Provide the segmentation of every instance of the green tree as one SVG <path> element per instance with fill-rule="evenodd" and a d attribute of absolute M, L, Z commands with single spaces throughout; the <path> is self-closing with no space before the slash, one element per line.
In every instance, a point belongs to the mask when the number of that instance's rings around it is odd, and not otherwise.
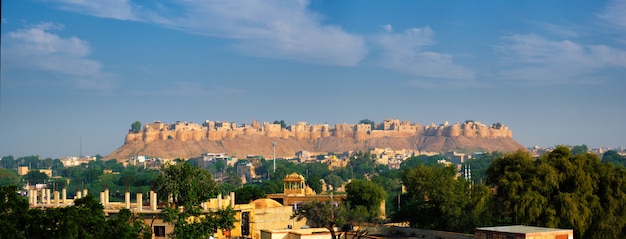
<path fill-rule="evenodd" d="M 135 133 L 136 133 L 140 132 L 142 125 L 140 121 L 136 121 L 131 124 L 131 131 Z"/>
<path fill-rule="evenodd" d="M 173 165 L 167 165 L 163 166 L 162 171 L 155 183 L 155 191 L 166 198 L 170 196 L 174 204 L 163 209 L 162 214 L 164 217 L 164 221 L 174 224 L 174 230 L 170 236 L 171 238 L 208 238 L 220 229 L 228 230 L 234 226 L 235 219 L 234 216 L 235 212 L 232 208 L 222 209 L 206 213 L 202 213 L 200 203 L 205 201 L 217 194 L 219 188 L 211 175 L 207 170 L 193 166 L 187 163 L 181 162 Z"/>
<path fill-rule="evenodd" d="M 17 238 L 15 239 L 25 238 L 25 231 L 29 222 L 28 211 L 29 208 L 28 201 L 23 197 L 18 196 L 17 191 L 17 186 L 0 186 L 0 208 L 0 235 L 4 238 Z"/>
<path fill-rule="evenodd" d="M 330 185 L 336 190 L 337 188 L 341 187 L 343 183 L 343 179 L 335 174 L 329 174 L 325 177 L 324 178 L 325 182 Z"/>
<path fill-rule="evenodd" d="M 576 156 L 577 155 L 587 153 L 589 150 L 587 146 L 587 145 L 584 144 L 582 145 L 573 146 L 571 151 L 572 155 Z"/>
<path fill-rule="evenodd" d="M 42 173 L 38 171 L 31 171 L 26 174 L 27 175 L 22 176 L 22 179 L 26 182 L 32 185 L 38 184 L 42 184 L 47 183 L 48 177 L 45 173 Z"/>
<path fill-rule="evenodd" d="M 376 129 L 376 125 L 375 122 L 366 118 L 367 119 L 363 119 L 358 122 L 358 124 L 369 124 L 371 126 L 371 130 L 372 130 Z"/>
<path fill-rule="evenodd" d="M 7 156 L 3 156 L 1 160 L 2 166 L 3 168 L 12 169 L 16 168 L 16 162 L 13 156 L 11 155 Z"/>
<path fill-rule="evenodd" d="M 349 205 L 351 209 L 355 210 L 359 207 L 363 207 L 367 213 L 367 219 L 375 218 L 381 215 L 380 207 L 382 202 L 386 199 L 386 193 L 384 189 L 375 183 L 367 180 L 354 180 L 346 185 L 346 190 L 347 196 L 346 200 Z"/>
<path fill-rule="evenodd" d="M 306 184 L 318 194 L 322 192 L 322 185 L 320 176 L 316 175 L 310 175 L 306 180 Z"/>
<path fill-rule="evenodd" d="M 272 123 L 275 124 L 280 124 L 281 126 L 281 128 L 286 128 L 287 126 L 284 120 L 279 120 L 281 121 L 276 120 Z"/>
<path fill-rule="evenodd" d="M 470 182 L 456 177 L 456 170 L 454 166 L 431 165 L 433 166 L 420 165 L 414 168 L 403 171 L 402 180 L 408 192 L 402 196 L 400 205 L 395 215 L 396 219 L 409 221 L 411 226 L 428 229 L 462 232 L 472 232 L 476 226 L 489 224 L 490 217 L 488 213 L 490 192 L 486 186 L 477 185 L 471 186 Z"/>
<path fill-rule="evenodd" d="M 251 185 L 246 185 L 242 187 L 235 190 L 235 195 L 238 195 L 235 197 L 236 203 L 237 204 L 245 204 L 250 203 L 250 202 L 260 198 L 264 198 L 266 194 L 262 189 L 257 186 Z"/>
<path fill-rule="evenodd" d="M 17 174 L 10 170 L 2 168 L 0 168 L 0 186 L 17 185 L 18 185 L 19 181 L 19 177 Z"/>
<path fill-rule="evenodd" d="M 376 172 L 375 167 L 376 169 L 376 162 L 372 155 L 368 152 L 359 151 L 354 155 L 350 159 L 348 163 L 347 167 L 351 169 L 353 174 L 357 179 L 361 179 L 365 178 L 365 175 L 372 175 Z"/>
<path fill-rule="evenodd" d="M 497 188 L 497 211 L 500 217 L 514 224 L 522 224 L 553 227 L 574 228 L 575 238 L 626 238 L 626 218 L 616 215 L 626 215 L 626 180 L 626 170 L 622 167 L 616 168 L 611 164 L 602 164 L 595 154 L 583 153 L 574 156 L 567 146 L 557 146 L 555 149 L 534 161 L 527 152 L 518 152 L 506 155 L 502 158 L 496 159 L 488 170 L 487 182 Z"/>
<path fill-rule="evenodd" d="M 332 201 L 311 201 L 298 204 L 297 209 L 291 217 L 299 221 L 304 218 L 307 218 L 307 223 L 314 227 L 324 227 L 330 231 L 332 239 L 339 239 L 342 235 L 335 232 L 335 227 L 343 225 L 345 223 L 346 209 L 343 205 Z"/>
<path fill-rule="evenodd" d="M 606 152 L 605 152 L 602 157 L 602 162 L 605 163 L 611 163 L 615 165 L 616 166 L 622 166 L 626 167 L 626 157 L 620 155 L 614 150 L 610 150 Z"/>

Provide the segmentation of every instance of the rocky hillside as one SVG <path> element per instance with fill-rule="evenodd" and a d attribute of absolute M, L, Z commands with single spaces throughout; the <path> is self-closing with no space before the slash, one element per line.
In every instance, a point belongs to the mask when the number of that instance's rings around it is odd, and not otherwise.
<path fill-rule="evenodd" d="M 333 136 L 315 139 L 304 139 L 273 137 L 258 135 L 241 135 L 231 138 L 226 138 L 219 140 L 213 140 L 205 139 L 184 141 L 176 139 L 157 140 L 149 142 L 141 141 L 128 142 L 105 157 L 107 159 L 113 159 L 124 160 L 135 155 L 143 155 L 164 158 L 187 158 L 196 157 L 206 152 L 221 153 L 227 153 L 239 158 L 244 158 L 248 155 L 261 155 L 267 158 L 271 158 L 273 154 L 272 142 L 277 142 L 276 151 L 276 157 L 294 158 L 296 152 L 304 150 L 314 153 L 339 152 L 365 150 L 377 148 L 407 149 L 431 152 L 443 152 L 453 151 L 466 152 L 485 151 L 489 152 L 494 151 L 510 152 L 524 147 L 512 138 L 508 137 L 469 137 L 461 135 L 455 136 L 427 136 L 422 134 L 408 137 L 385 137 L 362 140 L 356 140 L 352 138 L 339 138 Z"/>

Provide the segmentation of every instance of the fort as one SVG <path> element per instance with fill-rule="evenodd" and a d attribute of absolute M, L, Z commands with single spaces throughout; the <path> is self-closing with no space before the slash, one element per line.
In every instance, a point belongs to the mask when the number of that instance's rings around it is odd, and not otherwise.
<path fill-rule="evenodd" d="M 150 143 L 159 140 L 198 141 L 202 140 L 219 141 L 244 136 L 261 136 L 286 139 L 293 138 L 297 140 L 314 140 L 331 137 L 339 139 L 352 139 L 356 141 L 363 141 L 381 138 L 406 138 L 416 136 L 428 136 L 451 137 L 464 136 L 470 138 L 512 138 L 512 132 L 508 127 L 498 123 L 489 126 L 479 122 L 469 121 L 461 123 L 450 124 L 446 122 L 439 125 L 432 124 L 424 126 L 420 124 L 394 119 L 386 119 L 380 124 L 335 124 L 332 128 L 327 124 L 309 124 L 302 122 L 282 128 L 280 124 L 265 123 L 261 124 L 256 120 L 249 124 L 238 125 L 234 122 L 206 121 L 202 124 L 186 122 L 179 122 L 168 124 L 157 121 L 146 125 L 138 132 L 129 131 L 125 139 L 125 144 L 136 142 Z"/>

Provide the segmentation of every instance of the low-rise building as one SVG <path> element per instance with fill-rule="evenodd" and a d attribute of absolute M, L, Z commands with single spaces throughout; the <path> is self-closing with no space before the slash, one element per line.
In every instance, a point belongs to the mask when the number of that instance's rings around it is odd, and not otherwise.
<path fill-rule="evenodd" d="M 477 228 L 475 234 L 475 239 L 535 239 L 539 238 L 544 239 L 573 239 L 573 229 L 561 229 L 555 228 L 539 227 L 519 225 L 513 225 L 511 226 L 505 226 L 489 227 Z"/>

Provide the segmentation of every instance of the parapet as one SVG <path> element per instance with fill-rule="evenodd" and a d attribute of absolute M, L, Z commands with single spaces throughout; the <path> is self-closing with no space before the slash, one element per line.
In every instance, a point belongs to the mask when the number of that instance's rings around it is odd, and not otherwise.
<path fill-rule="evenodd" d="M 148 143 L 157 140 L 201 141 L 199 140 L 219 141 L 229 138 L 256 135 L 275 138 L 295 138 L 299 140 L 314 140 L 327 137 L 344 138 L 349 138 L 359 141 L 375 138 L 394 137 L 399 137 L 403 138 L 415 136 L 436 136 L 455 137 L 459 136 L 485 138 L 512 138 L 512 133 L 509 128 L 499 123 L 488 126 L 479 122 L 469 121 L 462 123 L 449 124 L 448 122 L 438 125 L 432 124 L 424 126 L 418 123 L 412 123 L 408 121 L 402 121 L 395 119 L 385 119 L 381 124 L 335 124 L 332 128 L 327 124 L 308 124 L 302 121 L 283 129 L 280 124 L 267 123 L 259 124 L 256 120 L 249 124 L 238 125 L 234 122 L 206 121 L 201 125 L 189 122 L 178 122 L 170 124 L 166 124 L 158 121 L 145 125 L 141 131 L 136 133 L 131 131 L 126 135 L 125 142 L 130 143 L 140 141 Z"/>

